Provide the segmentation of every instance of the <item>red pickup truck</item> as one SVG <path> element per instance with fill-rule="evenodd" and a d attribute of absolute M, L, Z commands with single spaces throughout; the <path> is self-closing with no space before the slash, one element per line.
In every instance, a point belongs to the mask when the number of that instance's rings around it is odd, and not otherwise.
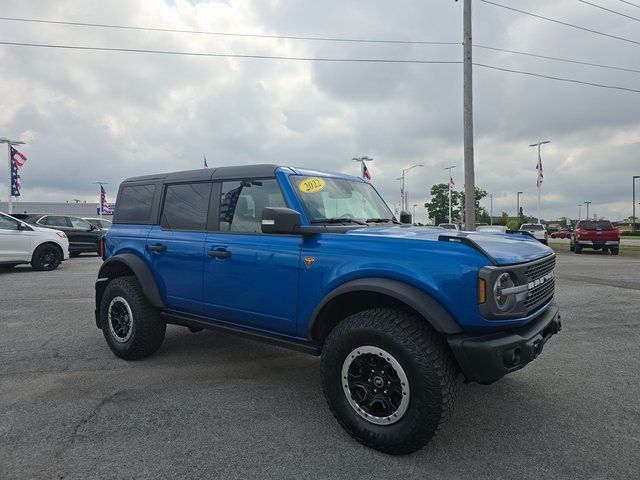
<path fill-rule="evenodd" d="M 595 250 L 602 249 L 604 254 L 608 250 L 614 255 L 619 254 L 620 235 L 620 231 L 612 225 L 610 221 L 606 220 L 583 220 L 577 224 L 570 238 L 570 249 L 578 255 L 583 248 L 591 248 Z"/>

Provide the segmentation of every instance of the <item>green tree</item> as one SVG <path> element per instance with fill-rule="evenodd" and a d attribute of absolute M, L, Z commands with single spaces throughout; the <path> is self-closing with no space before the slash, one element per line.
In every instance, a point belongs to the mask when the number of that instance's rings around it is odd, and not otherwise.
<path fill-rule="evenodd" d="M 423 204 L 428 211 L 430 218 L 434 220 L 435 225 L 448 222 L 449 210 L 449 188 L 448 184 L 443 183 L 441 184 L 437 184 L 432 186 L 430 193 L 432 196 L 431 202 Z M 458 218 L 460 211 L 459 209 L 461 194 L 454 190 L 451 197 L 452 213 L 452 221 Z"/>
<path fill-rule="evenodd" d="M 475 186 L 475 211 L 476 221 L 485 221 L 478 219 L 483 215 L 482 211 L 485 210 L 479 206 L 480 200 L 487 196 L 487 192 Z M 461 201 L 461 209 L 464 210 L 464 194 L 460 193 Z"/>
<path fill-rule="evenodd" d="M 494 223 L 499 225 L 503 225 L 506 226 L 509 220 L 509 217 L 507 213 L 503 211 L 498 219 Z"/>

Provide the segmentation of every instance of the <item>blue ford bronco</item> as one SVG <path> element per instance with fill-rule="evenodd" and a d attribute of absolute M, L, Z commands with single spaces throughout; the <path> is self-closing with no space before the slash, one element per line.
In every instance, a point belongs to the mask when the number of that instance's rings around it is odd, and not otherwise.
<path fill-rule="evenodd" d="M 485 234 L 413 226 L 399 223 L 373 186 L 358 177 L 272 165 L 256 165 L 196 170 L 129 178 L 119 188 L 113 225 L 103 240 L 103 261 L 96 284 L 96 323 L 114 354 L 129 361 L 148 357 L 161 347 L 167 324 L 180 325 L 195 331 L 205 328 L 236 334 L 320 356 L 323 393 L 334 416 L 349 434 L 365 445 L 394 455 L 416 451 L 428 442 L 451 414 L 459 380 L 489 384 L 535 360 L 548 340 L 561 329 L 559 310 L 554 300 L 555 255 L 550 248 L 523 233 Z"/>

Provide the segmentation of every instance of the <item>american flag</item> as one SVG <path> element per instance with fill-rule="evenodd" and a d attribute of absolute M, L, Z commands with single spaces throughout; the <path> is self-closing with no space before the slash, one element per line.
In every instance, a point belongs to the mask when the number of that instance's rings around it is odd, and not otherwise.
<path fill-rule="evenodd" d="M 450 176 L 449 188 L 450 187 L 452 190 L 455 187 L 455 183 L 452 177 Z"/>
<path fill-rule="evenodd" d="M 372 178 L 366 165 L 363 161 L 363 178 L 367 181 L 371 181 L 371 177 Z"/>
<path fill-rule="evenodd" d="M 113 213 L 110 205 L 107 201 L 106 196 L 106 191 L 102 185 L 100 186 L 101 192 L 100 202 L 101 214 L 104 215 L 112 215 Z"/>
<path fill-rule="evenodd" d="M 11 196 L 20 196 L 21 183 L 20 180 L 19 169 L 24 166 L 27 159 L 24 155 L 12 146 L 10 147 L 11 167 Z"/>
<path fill-rule="evenodd" d="M 537 182 L 537 187 L 539 187 L 542 185 L 544 177 L 542 163 L 540 153 L 539 155 L 538 162 L 536 166 L 536 169 L 538 173 Z"/>

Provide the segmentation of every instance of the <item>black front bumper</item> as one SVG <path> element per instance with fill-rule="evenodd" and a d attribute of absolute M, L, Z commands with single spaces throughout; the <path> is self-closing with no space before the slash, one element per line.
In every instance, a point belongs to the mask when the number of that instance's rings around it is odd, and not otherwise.
<path fill-rule="evenodd" d="M 463 373 L 468 381 L 486 384 L 494 382 L 503 376 L 521 368 L 536 358 L 542 351 L 544 345 L 552 336 L 561 330 L 561 321 L 558 305 L 553 301 L 538 317 L 522 327 L 503 332 L 480 336 L 461 334 L 448 337 L 449 344 Z"/>

